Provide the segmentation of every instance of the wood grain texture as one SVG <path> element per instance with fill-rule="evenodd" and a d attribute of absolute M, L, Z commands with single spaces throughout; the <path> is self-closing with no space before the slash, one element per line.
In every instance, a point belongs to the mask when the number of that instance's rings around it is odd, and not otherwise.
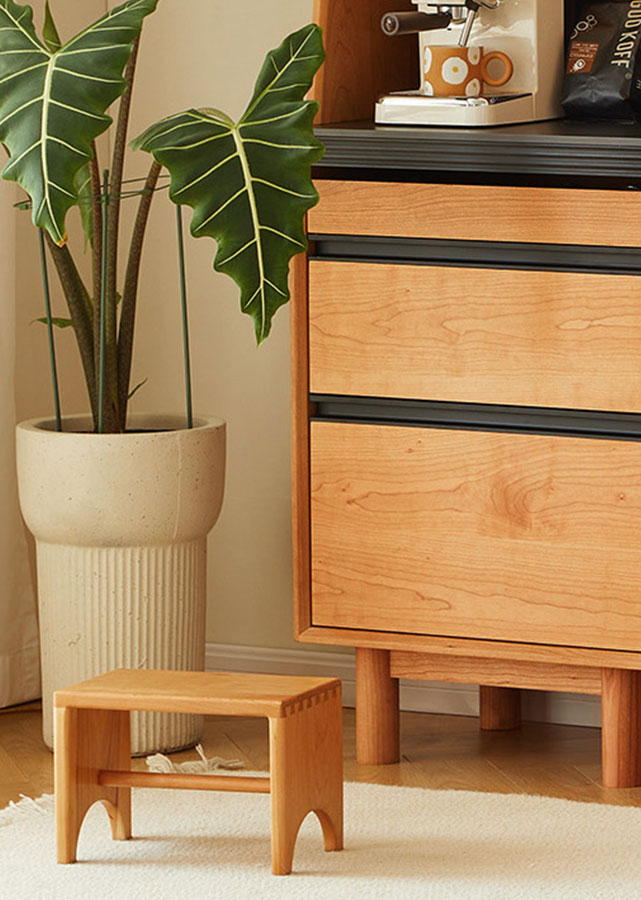
<path fill-rule="evenodd" d="M 294 632 L 296 636 L 311 625 L 310 560 L 309 436 L 309 418 L 312 411 L 309 399 L 309 376 L 307 307 L 308 297 L 308 260 L 306 254 L 299 254 L 292 262 L 292 273 L 290 313 L 291 411 L 292 445 L 292 522 L 293 576 L 294 611 Z"/>
<path fill-rule="evenodd" d="M 313 617 L 314 625 L 585 647 L 637 650 L 641 644 L 641 606 L 638 601 L 641 563 L 641 446 L 635 442 L 550 436 L 316 422 L 312 424 L 312 565 Z"/>
<path fill-rule="evenodd" d="M 641 217 L 641 193 L 632 191 L 598 190 L 449 184 L 445 185 L 351 181 L 319 180 L 316 184 L 320 194 L 320 204 L 309 212 L 309 231 L 320 234 L 345 234 L 420 238 L 528 242 L 616 246 L 639 246 L 641 239 L 631 224 Z"/>
<path fill-rule="evenodd" d="M 392 39 L 383 34 L 380 25 L 381 18 L 390 8 L 388 0 L 315 0 L 314 19 L 323 29 L 327 55 L 326 61 L 316 77 L 311 96 L 321 104 L 316 124 L 337 123 L 362 119 L 372 120 L 374 112 L 374 104 L 380 94 L 395 90 L 415 89 L 419 83 L 418 60 L 415 35 L 403 36 Z M 415 9 L 408 0 L 398 0 L 393 7 L 399 11 Z"/>
<path fill-rule="evenodd" d="M 484 659 L 498 659 L 509 665 L 514 661 L 529 661 L 551 665 L 566 665 L 574 667 L 614 667 L 630 670 L 641 670 L 641 652 L 531 643 L 453 637 L 428 634 L 410 634 L 391 631 L 379 631 L 327 626 L 312 626 L 299 635 L 299 641 L 312 644 L 327 644 L 346 647 L 359 647 L 425 654 L 443 654 L 454 658 L 474 656 Z"/>
<path fill-rule="evenodd" d="M 602 703 L 602 770 L 603 784 L 607 787 L 624 788 L 641 786 L 641 672 L 634 672 L 611 669 L 603 669 Z"/>
<path fill-rule="evenodd" d="M 641 408 L 641 280 L 637 276 L 323 261 L 310 261 L 309 280 L 310 383 L 312 392 L 319 393 L 639 412 Z"/>
<path fill-rule="evenodd" d="M 118 669 L 54 693 L 55 707 L 67 707 L 116 710 L 137 710 L 183 712 L 206 715 L 230 714 L 235 715 L 277 717 L 287 716 L 303 702 L 336 690 L 340 685 L 339 680 L 308 677 L 237 673 L 233 674 L 205 672 Z"/>
<path fill-rule="evenodd" d="M 99 772 L 106 768 L 123 768 L 130 764 L 130 729 L 128 713 L 107 710 L 77 709 L 56 707 L 55 712 L 55 776 L 57 859 L 60 864 L 76 862 L 78 837 L 85 815 L 93 804 L 100 801 L 106 808 L 111 824 L 113 839 L 125 840 L 131 837 L 131 789 L 126 787 L 104 786 L 99 783 Z"/>
<path fill-rule="evenodd" d="M 381 765 L 399 762 L 400 757 L 399 742 L 399 689 L 398 678 L 392 675 L 390 667 L 390 653 L 386 650 L 356 648 L 356 730 L 357 760 L 362 765 Z"/>
<path fill-rule="evenodd" d="M 521 723 L 521 691 L 515 688 L 480 685 L 479 692 L 479 708 L 480 712 L 479 721 L 481 731 L 508 731 L 518 729 Z"/>
<path fill-rule="evenodd" d="M 317 697 L 301 706 L 294 715 L 270 719 L 270 768 L 272 803 L 272 870 L 275 875 L 285 875 L 291 872 L 296 838 L 302 821 L 311 811 L 317 815 L 323 832 L 325 851 L 335 851 L 343 849 L 343 764 L 341 684 L 321 700 Z"/>
<path fill-rule="evenodd" d="M 601 668 L 589 667 L 530 662 L 519 660 L 489 659 L 478 657 L 460 657 L 437 653 L 431 654 L 393 650 L 391 654 L 390 670 L 393 677 L 420 680 L 426 680 L 538 690 L 548 690 L 597 695 L 601 694 Z"/>

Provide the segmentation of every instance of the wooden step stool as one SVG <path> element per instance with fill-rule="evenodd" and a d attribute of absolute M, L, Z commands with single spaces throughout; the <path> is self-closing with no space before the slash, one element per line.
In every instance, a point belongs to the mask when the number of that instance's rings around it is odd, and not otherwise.
<path fill-rule="evenodd" d="M 311 810 L 320 819 L 326 851 L 343 848 L 343 807 L 341 681 L 306 677 L 119 669 L 55 692 L 55 790 L 58 863 L 75 863 L 79 832 L 86 813 L 95 802 L 102 801 L 109 815 L 114 840 L 131 838 L 131 790 L 132 786 L 257 792 L 272 794 L 272 873 L 282 875 L 290 873 L 299 825 Z M 270 778 L 136 772 L 130 770 L 130 710 L 268 717 L 270 734 Z"/>

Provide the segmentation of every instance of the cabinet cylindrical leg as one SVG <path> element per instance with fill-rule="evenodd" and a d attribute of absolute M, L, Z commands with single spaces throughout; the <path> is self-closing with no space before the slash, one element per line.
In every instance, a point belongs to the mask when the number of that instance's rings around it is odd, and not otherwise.
<path fill-rule="evenodd" d="M 399 762 L 399 691 L 398 680 L 390 676 L 390 653 L 386 650 L 356 648 L 356 729 L 357 761 L 361 764 L 379 765 Z"/>
<path fill-rule="evenodd" d="M 518 728 L 521 723 L 521 693 L 519 689 L 480 685 L 479 691 L 480 715 L 480 730 L 496 731 L 513 730 Z"/>
<path fill-rule="evenodd" d="M 602 673 L 602 779 L 605 787 L 632 787 L 641 786 L 641 672 L 628 670 L 608 669 L 603 668 Z"/>

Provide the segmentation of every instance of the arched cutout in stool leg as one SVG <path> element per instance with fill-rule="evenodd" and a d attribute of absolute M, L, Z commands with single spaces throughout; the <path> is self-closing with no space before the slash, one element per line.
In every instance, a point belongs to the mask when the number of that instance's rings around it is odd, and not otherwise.
<path fill-rule="evenodd" d="M 129 840 L 131 837 L 131 791 L 124 789 L 118 789 L 119 795 L 129 795 L 125 797 L 119 796 L 118 802 L 115 804 L 108 800 L 104 799 L 100 801 L 103 805 L 109 817 L 113 840 Z"/>
<path fill-rule="evenodd" d="M 343 824 L 341 819 L 340 823 L 335 823 L 330 815 L 321 809 L 314 809 L 313 811 L 319 820 L 322 829 L 325 851 L 338 851 L 343 849 Z"/>
<path fill-rule="evenodd" d="M 301 825 L 310 814 L 316 814 L 322 830 L 325 851 L 338 851 L 343 849 L 342 821 L 341 827 L 337 827 L 330 816 L 323 809 L 313 809 L 304 814 L 295 826 L 292 822 L 285 823 L 276 831 L 272 830 L 272 851 L 273 875 L 286 875 L 291 873 L 296 844 Z"/>

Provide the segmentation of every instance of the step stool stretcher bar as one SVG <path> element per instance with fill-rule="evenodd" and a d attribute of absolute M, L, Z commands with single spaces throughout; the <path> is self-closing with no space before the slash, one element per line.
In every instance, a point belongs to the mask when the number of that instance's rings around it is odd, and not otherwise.
<path fill-rule="evenodd" d="M 98 779 L 99 784 L 105 786 L 205 790 L 256 793 L 270 793 L 270 777 L 255 777 L 203 775 L 191 774 L 138 772 L 126 770 L 101 770 Z"/>

